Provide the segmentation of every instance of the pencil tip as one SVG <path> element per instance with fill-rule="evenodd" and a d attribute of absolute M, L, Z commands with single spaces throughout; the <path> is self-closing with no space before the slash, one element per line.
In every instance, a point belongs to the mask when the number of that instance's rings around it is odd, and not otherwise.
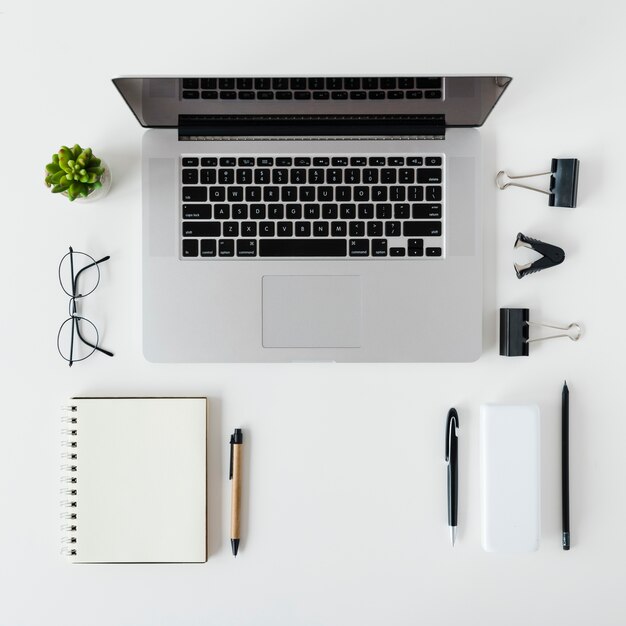
<path fill-rule="evenodd" d="M 237 556 L 240 539 L 231 539 L 231 547 L 233 556 Z"/>

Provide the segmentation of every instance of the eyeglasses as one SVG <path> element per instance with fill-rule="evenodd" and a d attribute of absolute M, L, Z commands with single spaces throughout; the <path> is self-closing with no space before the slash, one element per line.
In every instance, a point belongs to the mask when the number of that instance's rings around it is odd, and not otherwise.
<path fill-rule="evenodd" d="M 70 367 L 76 362 L 84 360 L 93 354 L 96 350 L 112 358 L 112 353 L 99 346 L 99 333 L 93 322 L 78 314 L 77 307 L 78 301 L 94 292 L 100 281 L 100 273 L 99 264 L 108 260 L 111 256 L 106 256 L 97 261 L 92 257 L 82 252 L 76 251 L 70 246 L 69 252 L 62 257 L 58 270 L 59 281 L 64 292 L 70 297 L 69 306 L 69 316 L 60 326 L 57 337 L 57 347 L 60 355 L 68 362 Z"/>

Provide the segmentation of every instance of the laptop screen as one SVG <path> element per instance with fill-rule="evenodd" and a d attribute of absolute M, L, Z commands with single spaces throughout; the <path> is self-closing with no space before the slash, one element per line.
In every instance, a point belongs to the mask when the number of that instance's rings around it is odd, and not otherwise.
<path fill-rule="evenodd" d="M 367 120 L 375 130 L 372 134 L 395 134 L 385 123 L 390 121 L 411 120 L 451 127 L 481 126 L 512 79 L 499 76 L 405 76 L 299 77 L 121 77 L 112 80 L 143 127 L 178 128 L 189 120 L 270 120 L 289 121 L 291 131 L 299 121 L 321 123 L 325 130 L 322 134 L 341 134 L 342 124 L 357 120 Z"/>

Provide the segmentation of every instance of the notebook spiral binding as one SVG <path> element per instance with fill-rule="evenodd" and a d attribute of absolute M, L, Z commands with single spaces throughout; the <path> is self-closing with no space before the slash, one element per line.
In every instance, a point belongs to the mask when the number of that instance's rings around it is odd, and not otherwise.
<path fill-rule="evenodd" d="M 60 502 L 61 508 L 60 516 L 62 520 L 61 529 L 62 534 L 61 543 L 61 554 L 70 557 L 77 557 L 76 538 L 78 516 L 77 511 L 78 506 L 77 473 L 78 449 L 77 406 L 70 405 L 61 407 L 61 421 L 63 426 L 61 430 L 62 442 L 61 486 L 60 493 L 62 497 Z"/>

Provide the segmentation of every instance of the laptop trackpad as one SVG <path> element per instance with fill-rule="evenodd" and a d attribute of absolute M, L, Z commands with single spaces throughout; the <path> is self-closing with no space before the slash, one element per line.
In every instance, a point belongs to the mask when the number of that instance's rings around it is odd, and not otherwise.
<path fill-rule="evenodd" d="M 355 348 L 361 346 L 361 276 L 264 276 L 262 280 L 263 324 L 263 346 L 271 348 Z"/>

